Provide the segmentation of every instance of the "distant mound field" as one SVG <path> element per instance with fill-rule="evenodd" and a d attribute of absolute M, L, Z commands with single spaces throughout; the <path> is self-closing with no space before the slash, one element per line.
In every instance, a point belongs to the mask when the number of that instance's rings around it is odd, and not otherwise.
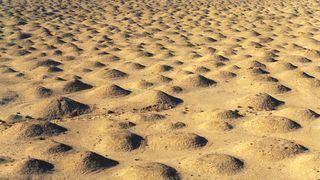
<path fill-rule="evenodd" d="M 320 0 L 148 0 L 0 0 L 0 179 L 59 179 L 156 180 L 217 180 L 286 179 L 299 180 L 320 179 L 320 14 Z"/>

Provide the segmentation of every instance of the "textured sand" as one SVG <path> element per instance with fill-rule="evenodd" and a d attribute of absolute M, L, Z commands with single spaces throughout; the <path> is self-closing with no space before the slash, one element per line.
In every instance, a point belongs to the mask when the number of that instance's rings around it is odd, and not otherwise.
<path fill-rule="evenodd" d="M 320 105 L 320 2 L 312 0 L 118 0 L 0 0 L 0 179 L 4 178 L 101 179 L 130 179 L 134 180 L 185 179 L 320 179 L 320 125 L 319 121 Z"/>

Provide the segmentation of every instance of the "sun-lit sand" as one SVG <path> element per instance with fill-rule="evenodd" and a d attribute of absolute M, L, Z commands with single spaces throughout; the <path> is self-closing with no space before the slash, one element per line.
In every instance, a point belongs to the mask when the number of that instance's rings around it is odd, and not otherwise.
<path fill-rule="evenodd" d="M 0 179 L 24 179 L 28 178 L 43 179 L 115 179 L 134 180 L 197 179 L 201 180 L 220 179 L 320 179 L 320 2 L 315 0 L 48 0 L 0 0 Z"/>

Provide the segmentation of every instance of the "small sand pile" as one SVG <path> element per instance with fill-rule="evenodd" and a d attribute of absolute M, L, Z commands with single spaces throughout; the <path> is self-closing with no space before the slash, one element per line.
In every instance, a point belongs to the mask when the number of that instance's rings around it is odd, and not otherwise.
<path fill-rule="evenodd" d="M 61 65 L 62 63 L 58 61 L 51 59 L 46 59 L 44 60 L 38 61 L 37 66 L 37 67 L 41 66 L 46 67 L 55 67 Z"/>
<path fill-rule="evenodd" d="M 282 109 L 275 113 L 278 115 L 294 119 L 295 120 L 301 121 L 304 122 L 311 122 L 309 121 L 314 120 L 320 117 L 320 114 L 319 114 L 314 111 L 310 109 L 295 107 L 291 107 L 283 109 Z"/>
<path fill-rule="evenodd" d="M 12 91 L 8 91 L 2 96 L 0 96 L 0 106 L 3 106 L 8 105 L 18 100 L 19 98 L 19 94 L 16 92 Z"/>
<path fill-rule="evenodd" d="M 42 103 L 41 105 L 41 109 L 37 109 L 35 115 L 44 119 L 49 120 L 54 119 L 58 119 L 64 117 L 72 117 L 80 115 L 87 113 L 91 111 L 91 109 L 88 105 L 84 104 L 81 103 L 66 97 L 59 97 L 51 100 L 52 101 L 47 102 L 43 105 Z"/>
<path fill-rule="evenodd" d="M 232 72 L 226 71 L 219 71 L 219 72 L 214 74 L 213 77 L 221 81 L 224 81 L 229 80 L 233 78 L 237 77 L 237 74 Z"/>
<path fill-rule="evenodd" d="M 145 122 L 154 122 L 163 120 L 167 117 L 164 115 L 153 113 L 149 114 L 141 114 L 139 120 Z"/>
<path fill-rule="evenodd" d="M 84 83 L 81 81 L 77 79 L 74 79 L 74 80 L 67 82 L 63 87 L 62 91 L 65 93 L 71 93 L 83 90 L 90 89 L 94 86 Z"/>
<path fill-rule="evenodd" d="M 292 141 L 287 140 L 279 138 L 266 137 L 264 138 L 260 138 L 244 144 L 240 144 L 236 149 L 241 151 L 240 152 L 249 156 L 253 154 L 255 158 L 263 159 L 264 160 L 274 162 L 272 161 L 277 161 L 296 156 L 298 154 L 303 153 L 308 151 L 308 148 L 305 147 Z"/>
<path fill-rule="evenodd" d="M 72 150 L 72 147 L 68 145 L 51 140 L 51 141 L 45 143 L 41 142 L 35 143 L 30 147 L 26 149 L 26 152 L 29 153 L 36 153 L 40 155 L 61 155 Z"/>
<path fill-rule="evenodd" d="M 28 116 L 24 116 L 20 114 L 11 114 L 13 115 L 9 115 L 6 119 L 5 121 L 8 123 L 13 124 L 13 123 L 17 123 L 29 120 L 32 118 Z"/>
<path fill-rule="evenodd" d="M 148 137 L 147 140 L 148 145 L 151 149 L 156 150 L 164 150 L 173 151 L 193 149 L 202 147 L 206 145 L 208 141 L 205 138 L 193 133 L 187 133 L 182 132 L 178 133 L 170 133 L 159 135 L 153 135 Z"/>
<path fill-rule="evenodd" d="M 177 106 L 182 103 L 183 103 L 183 100 L 180 99 L 170 95 L 162 91 L 161 91 L 155 90 L 157 91 L 150 91 L 143 94 L 137 97 L 135 97 L 136 100 L 141 102 L 141 100 L 146 100 L 142 103 L 146 105 L 142 108 L 141 107 L 141 111 L 159 111 L 171 109 Z"/>
<path fill-rule="evenodd" d="M 91 92 L 90 91 L 90 95 L 94 97 L 105 98 L 114 98 L 126 96 L 130 94 L 132 92 L 130 91 L 125 89 L 117 85 L 113 84 L 109 85 L 105 85 L 100 87 L 96 89 Z"/>
<path fill-rule="evenodd" d="M 131 71 L 140 70 L 145 69 L 143 68 L 147 67 L 139 63 L 131 62 L 126 62 L 125 64 L 124 62 L 124 66 L 123 64 L 125 70 Z"/>
<path fill-rule="evenodd" d="M 240 105 L 244 105 L 244 106 L 254 110 L 261 111 L 269 111 L 274 110 L 279 106 L 283 105 L 285 103 L 273 97 L 266 93 L 260 93 L 258 94 L 248 96 L 243 99 L 240 100 L 238 104 Z"/>
<path fill-rule="evenodd" d="M 212 154 L 208 154 L 199 156 L 201 157 L 193 158 L 189 158 L 182 163 L 183 168 L 193 173 L 196 173 L 200 175 L 220 175 L 222 176 L 235 174 L 239 172 L 243 169 L 245 165 L 243 161 L 239 159 L 229 155 L 225 154 L 219 154 L 216 153 Z"/>
<path fill-rule="evenodd" d="M 109 168 L 116 166 L 119 162 L 107 158 L 94 152 L 88 151 L 84 151 L 86 152 L 80 152 L 76 154 L 72 155 L 72 157 L 68 158 L 66 162 L 65 163 L 66 168 L 70 170 L 75 172 L 80 171 L 80 173 L 89 173 L 97 171 L 100 171 L 104 169 Z"/>
<path fill-rule="evenodd" d="M 183 78 L 179 84 L 183 87 L 189 88 L 206 87 L 214 86 L 216 83 L 216 82 L 201 75 L 197 75 L 196 74 L 192 75 L 187 75 L 189 76 L 184 79 Z"/>
<path fill-rule="evenodd" d="M 243 125 L 244 128 L 251 132 L 273 133 L 284 133 L 293 131 L 300 128 L 301 127 L 298 123 L 287 118 L 282 117 L 278 116 L 260 116 L 262 117 L 255 118 L 244 122 Z"/>
<path fill-rule="evenodd" d="M 36 137 L 55 136 L 67 131 L 67 129 L 56 124 L 50 122 L 32 121 L 30 122 L 24 122 L 18 123 L 13 126 L 4 132 L 5 134 L 9 136 L 12 135 L 13 137 L 20 138 L 31 138 Z"/>
<path fill-rule="evenodd" d="M 204 129 L 210 131 L 220 132 L 224 132 L 229 131 L 233 129 L 233 125 L 227 122 L 223 121 L 217 121 L 213 120 L 215 121 L 211 121 L 205 122 L 203 123 L 198 126 L 200 130 L 201 129 Z"/>
<path fill-rule="evenodd" d="M 44 98 L 50 97 L 53 93 L 54 92 L 50 89 L 42 86 L 38 86 L 36 89 L 36 93 L 37 97 Z"/>
<path fill-rule="evenodd" d="M 47 151 L 48 154 L 53 154 L 64 153 L 71 150 L 73 148 L 70 146 L 62 143 L 58 143 L 56 142 L 50 146 Z"/>
<path fill-rule="evenodd" d="M 158 64 L 156 65 L 152 67 L 151 66 L 149 70 L 152 72 L 160 73 L 163 72 L 167 72 L 173 70 L 173 67 L 172 67 L 168 65 L 162 65 Z"/>
<path fill-rule="evenodd" d="M 119 70 L 115 69 L 109 69 L 111 70 L 107 70 L 104 75 L 104 77 L 111 79 L 119 79 L 124 78 L 128 76 L 128 74 Z"/>
<path fill-rule="evenodd" d="M 155 85 L 154 84 L 154 83 L 144 80 L 142 80 L 137 83 L 136 84 L 137 87 L 141 89 L 145 89 L 150 88 Z"/>
<path fill-rule="evenodd" d="M 101 140 L 98 144 L 97 147 L 99 150 L 108 152 L 110 150 L 118 152 L 126 152 L 134 150 L 140 147 L 143 143 L 144 139 L 140 136 L 129 131 L 116 131 L 112 132 L 112 131 L 105 135 L 104 134 Z"/>
<path fill-rule="evenodd" d="M 257 86 L 254 86 L 257 90 L 259 92 L 263 91 L 274 94 L 281 94 L 286 93 L 291 91 L 291 89 L 290 88 L 283 85 L 277 82 L 273 83 L 263 84 L 257 84 Z"/>
<path fill-rule="evenodd" d="M 215 110 L 202 111 L 204 112 L 197 113 L 193 116 L 194 118 L 195 119 L 201 121 L 209 121 L 216 120 L 214 121 L 225 120 L 235 120 L 241 118 L 242 116 L 239 112 L 238 110 L 233 110 L 217 109 L 213 109 Z"/>
<path fill-rule="evenodd" d="M 48 162 L 38 159 L 32 158 L 30 158 L 28 159 L 18 163 L 16 169 L 17 169 L 19 173 L 29 175 L 35 175 L 39 174 L 48 173 L 54 169 L 54 165 Z"/>
<path fill-rule="evenodd" d="M 121 170 L 118 175 L 121 179 L 134 180 L 139 180 L 143 179 L 148 180 L 156 180 L 154 179 L 161 180 L 169 180 L 167 179 L 174 180 L 178 180 L 180 179 L 179 174 L 175 169 L 167 165 L 156 162 L 146 162 L 148 163 L 143 163 L 131 165 L 130 167 L 126 167 Z"/>

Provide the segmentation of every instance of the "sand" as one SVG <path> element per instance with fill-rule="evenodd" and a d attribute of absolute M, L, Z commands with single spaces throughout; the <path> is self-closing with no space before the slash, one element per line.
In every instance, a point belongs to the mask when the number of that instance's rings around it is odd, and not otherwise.
<path fill-rule="evenodd" d="M 174 0 L 49 0 L 0 0 L 0 179 L 130 179 L 134 180 L 185 179 L 320 179 L 320 114 L 320 2 L 315 0 Z"/>

